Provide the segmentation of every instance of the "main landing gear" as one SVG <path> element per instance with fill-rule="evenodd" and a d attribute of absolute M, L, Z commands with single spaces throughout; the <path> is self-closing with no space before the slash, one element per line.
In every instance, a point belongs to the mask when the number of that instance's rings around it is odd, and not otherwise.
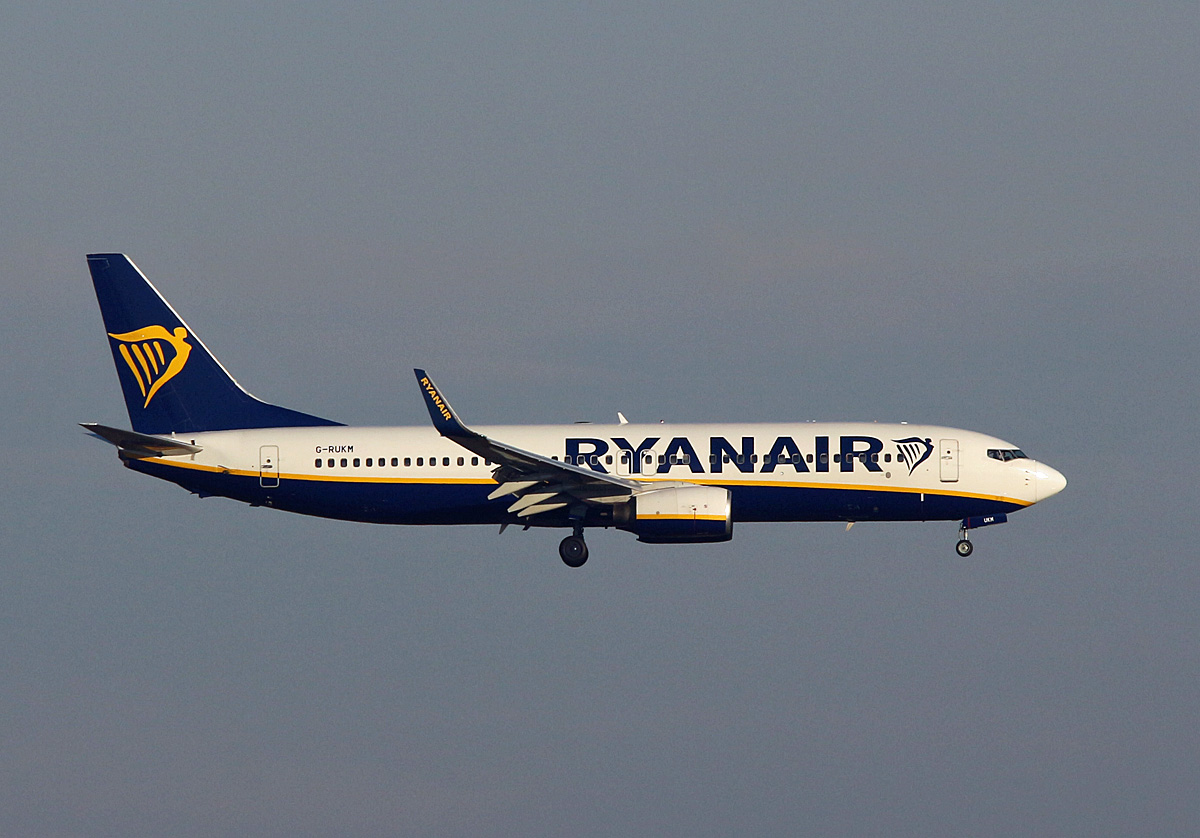
<path fill-rule="evenodd" d="M 578 568 L 584 565 L 588 558 L 588 549 L 584 540 L 581 527 L 576 527 L 573 534 L 563 539 L 559 546 L 559 552 L 562 560 L 568 567 Z"/>

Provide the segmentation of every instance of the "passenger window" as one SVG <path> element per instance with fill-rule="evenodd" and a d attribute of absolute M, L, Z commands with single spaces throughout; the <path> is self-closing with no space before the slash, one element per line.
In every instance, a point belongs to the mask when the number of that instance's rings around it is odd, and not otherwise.
<path fill-rule="evenodd" d="M 360 466 L 360 459 L 358 458 L 354 458 L 353 462 L 353 466 L 356 467 L 356 468 Z"/>
<path fill-rule="evenodd" d="M 462 457 L 458 457 L 457 460 L 457 465 L 462 467 L 465 463 L 465 459 Z"/>
<path fill-rule="evenodd" d="M 606 464 L 610 465 L 613 463 L 613 459 L 612 455 L 608 455 L 605 459 Z"/>
<path fill-rule="evenodd" d="M 373 466 L 373 458 L 367 458 L 365 464 L 368 468 Z"/>
<path fill-rule="evenodd" d="M 399 465 L 399 459 L 395 457 L 391 458 L 391 463 L 392 467 L 398 467 Z"/>
<path fill-rule="evenodd" d="M 327 466 L 332 469 L 335 465 L 335 461 L 332 457 L 327 460 Z"/>
<path fill-rule="evenodd" d="M 321 468 L 322 466 L 322 461 L 320 458 L 316 458 L 315 463 L 315 467 L 317 468 Z"/>
<path fill-rule="evenodd" d="M 416 461 L 416 465 L 419 467 L 424 465 L 424 458 L 418 457 Z"/>
<path fill-rule="evenodd" d="M 478 457 L 472 457 L 471 460 L 471 465 L 474 466 L 478 466 L 479 461 Z"/>
<path fill-rule="evenodd" d="M 820 462 L 823 464 L 828 464 L 828 453 L 822 453 L 820 456 Z"/>
<path fill-rule="evenodd" d="M 404 466 L 407 467 L 411 467 L 411 458 L 407 457 L 405 458 L 404 459 Z"/>
<path fill-rule="evenodd" d="M 814 459 L 814 455 L 810 453 L 806 455 L 806 458 L 807 462 L 812 463 Z"/>
<path fill-rule="evenodd" d="M 836 464 L 841 462 L 841 457 L 840 453 L 833 455 L 833 460 Z"/>
<path fill-rule="evenodd" d="M 444 457 L 443 460 L 443 466 L 449 466 L 450 464 L 450 458 L 448 457 Z"/>
<path fill-rule="evenodd" d="M 346 458 L 342 458 L 340 461 L 340 465 L 342 468 L 346 468 L 348 464 L 348 460 Z"/>
<path fill-rule="evenodd" d="M 889 453 L 885 453 L 884 458 L 884 462 L 886 463 L 890 463 L 893 456 Z"/>

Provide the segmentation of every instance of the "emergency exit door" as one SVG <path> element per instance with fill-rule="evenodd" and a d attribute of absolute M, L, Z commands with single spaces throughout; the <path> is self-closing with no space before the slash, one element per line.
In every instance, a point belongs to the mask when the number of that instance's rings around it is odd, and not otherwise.
<path fill-rule="evenodd" d="M 942 439 L 939 447 L 940 469 L 940 478 L 942 482 L 956 482 L 959 478 L 959 448 L 958 441 L 953 439 Z"/>

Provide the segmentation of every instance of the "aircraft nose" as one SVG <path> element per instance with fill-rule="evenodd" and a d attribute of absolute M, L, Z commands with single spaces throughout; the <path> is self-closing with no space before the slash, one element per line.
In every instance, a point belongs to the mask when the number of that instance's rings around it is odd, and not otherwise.
<path fill-rule="evenodd" d="M 1035 486 L 1036 500 L 1040 501 L 1050 497 L 1062 491 L 1065 487 L 1067 482 L 1065 476 L 1055 469 L 1038 461 L 1034 472 L 1036 477 Z"/>

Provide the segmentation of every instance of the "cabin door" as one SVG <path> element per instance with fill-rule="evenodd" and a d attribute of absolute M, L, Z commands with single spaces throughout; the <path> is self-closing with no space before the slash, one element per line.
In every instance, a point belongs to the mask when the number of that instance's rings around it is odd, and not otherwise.
<path fill-rule="evenodd" d="M 942 439 L 939 447 L 940 465 L 940 478 L 942 482 L 957 482 L 959 478 L 959 448 L 958 441 L 953 439 Z"/>
<path fill-rule="evenodd" d="M 275 488 L 279 486 L 278 446 L 266 445 L 260 447 L 260 486 L 266 488 Z"/>

